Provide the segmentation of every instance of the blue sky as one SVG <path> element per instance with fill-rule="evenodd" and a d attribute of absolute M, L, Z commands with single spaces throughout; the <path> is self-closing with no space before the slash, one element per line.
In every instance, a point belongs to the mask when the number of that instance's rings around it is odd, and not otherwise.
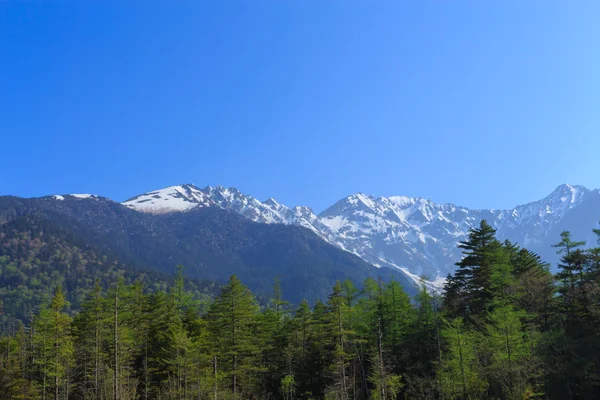
<path fill-rule="evenodd" d="M 0 193 L 29 197 L 55 193 L 97 193 L 120 201 L 142 192 L 179 183 L 233 186 L 262 200 L 272 196 L 289 205 L 309 205 L 319 211 L 349 193 L 421 196 L 478 208 L 501 208 L 539 199 L 564 182 L 600 188 L 600 23 L 600 1 L 525 1 L 262 1 L 66 2 L 0 2 Z"/>

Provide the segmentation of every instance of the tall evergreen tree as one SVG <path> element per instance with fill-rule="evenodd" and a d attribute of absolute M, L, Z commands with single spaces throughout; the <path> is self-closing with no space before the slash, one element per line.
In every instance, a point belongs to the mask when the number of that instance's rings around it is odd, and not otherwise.
<path fill-rule="evenodd" d="M 503 246 L 495 237 L 495 230 L 483 219 L 478 228 L 470 229 L 468 240 L 461 242 L 458 247 L 463 250 L 463 259 L 456 264 L 458 268 L 456 272 L 450 279 L 446 287 L 446 308 L 451 309 L 457 315 L 468 316 L 469 319 L 480 318 L 489 310 L 495 290 L 491 286 L 491 280 L 495 267 L 499 265 L 505 265 L 509 262 L 507 259 L 508 255 Z"/>
<path fill-rule="evenodd" d="M 476 340 L 472 332 L 468 331 L 461 317 L 458 317 L 448 322 L 446 327 L 441 332 L 446 344 L 446 350 L 443 364 L 439 368 L 437 372 L 441 379 L 442 387 L 440 388 L 444 399 L 475 399 L 482 398 L 488 387 L 488 383 L 485 379 L 483 372 L 480 366 L 476 350 Z"/>
<path fill-rule="evenodd" d="M 66 305 L 64 296 L 59 286 L 49 306 L 42 308 L 34 321 L 34 330 L 33 343 L 36 351 L 35 362 L 41 375 L 42 399 L 51 398 L 55 400 L 59 400 L 61 395 L 65 397 L 63 392 L 68 389 L 68 373 L 73 361 L 73 342 L 71 334 L 71 320 L 69 316 L 62 312 Z"/>
<path fill-rule="evenodd" d="M 354 333 L 346 328 L 346 320 L 349 309 L 342 285 L 338 280 L 328 299 L 327 307 L 329 323 L 327 327 L 335 341 L 332 357 L 332 363 L 330 367 L 334 378 L 331 392 L 336 399 L 345 400 L 349 399 L 350 390 L 349 379 L 348 375 L 349 361 L 351 357 L 350 350 L 350 336 Z"/>
<path fill-rule="evenodd" d="M 586 244 L 584 241 L 573 241 L 571 238 L 571 234 L 568 230 L 561 233 L 561 241 L 553 245 L 553 247 L 558 248 L 557 253 L 562 254 L 561 263 L 559 267 L 561 270 L 557 277 L 562 282 L 565 289 L 574 286 L 576 271 L 577 266 L 573 264 L 574 260 L 572 253 Z"/>
<path fill-rule="evenodd" d="M 230 378 L 229 386 L 233 398 L 237 398 L 244 393 L 251 392 L 256 388 L 257 380 L 257 373 L 262 371 L 258 362 L 260 354 L 260 349 L 256 343 L 258 308 L 256 301 L 248 289 L 233 275 L 211 307 L 208 314 L 209 324 L 216 352 L 215 356 L 220 360 L 219 364 L 222 371 L 226 371 Z"/>

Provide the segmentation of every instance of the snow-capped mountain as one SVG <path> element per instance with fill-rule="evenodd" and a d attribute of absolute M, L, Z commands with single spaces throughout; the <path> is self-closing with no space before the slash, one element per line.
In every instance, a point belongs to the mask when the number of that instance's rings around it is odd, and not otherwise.
<path fill-rule="evenodd" d="M 53 198 L 57 200 L 61 200 L 61 201 L 65 199 L 65 196 L 70 197 L 72 197 L 78 199 L 82 199 L 97 198 L 98 196 L 90 194 L 68 194 L 64 195 L 56 195 L 50 196 Z"/>
<path fill-rule="evenodd" d="M 211 206 L 216 205 L 207 194 L 197 188 L 193 185 L 179 185 L 157 190 L 140 195 L 130 199 L 122 204 L 139 211 L 154 214 L 159 214 L 177 211 L 185 211 L 197 207 Z"/>
<path fill-rule="evenodd" d="M 184 211 L 197 207 L 217 206 L 226 209 L 230 209 L 256 222 L 269 223 L 295 224 L 304 226 L 319 233 L 314 227 L 317 217 L 310 208 L 298 206 L 291 208 L 279 203 L 275 199 L 271 198 L 263 202 L 242 193 L 234 188 L 225 188 L 221 186 L 212 187 L 208 185 L 205 189 L 200 189 L 192 184 L 184 184 L 153 191 L 131 198 L 122 204 L 135 210 L 155 214 Z"/>
<path fill-rule="evenodd" d="M 584 203 L 596 202 L 598 215 L 590 216 L 590 224 L 600 219 L 600 195 L 598 190 L 590 190 L 581 186 L 562 185 L 542 200 L 515 207 L 510 210 L 474 210 L 451 204 L 437 204 L 427 199 L 398 196 L 386 197 L 376 197 L 359 193 L 346 197 L 317 215 L 308 207 L 288 207 L 271 198 L 263 202 L 242 193 L 235 188 L 211 187 L 200 189 L 193 185 L 187 184 L 158 190 L 137 196 L 122 204 L 135 210 L 150 213 L 182 212 L 195 207 L 215 206 L 233 210 L 251 220 L 262 223 L 275 223 L 300 225 L 312 230 L 329 242 L 359 256 L 375 266 L 399 268 L 415 280 L 423 274 L 433 281 L 440 281 L 454 270 L 454 264 L 461 256 L 456 243 L 467 238 L 469 229 L 485 219 L 496 228 L 500 239 L 508 239 L 537 252 L 553 261 L 553 253 L 549 244 L 558 241 L 558 237 L 550 237 L 556 227 L 568 220 L 569 212 Z"/>

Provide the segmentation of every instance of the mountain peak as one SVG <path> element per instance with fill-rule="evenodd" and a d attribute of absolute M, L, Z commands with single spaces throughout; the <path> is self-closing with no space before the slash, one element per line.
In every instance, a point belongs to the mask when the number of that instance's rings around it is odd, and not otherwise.
<path fill-rule="evenodd" d="M 161 214 L 171 212 L 178 212 L 185 211 L 200 206 L 209 206 L 213 204 L 210 198 L 202 191 L 192 184 L 181 184 L 145 193 L 134 197 L 124 202 L 123 205 L 136 210 L 153 214 Z"/>
<path fill-rule="evenodd" d="M 563 184 L 561 184 L 556 187 L 552 193 L 554 193 L 564 191 L 573 191 L 582 190 L 586 190 L 588 189 L 584 186 L 580 185 L 575 185 L 567 183 Z"/>
<path fill-rule="evenodd" d="M 581 202 L 585 196 L 591 192 L 591 191 L 584 186 L 578 185 L 565 184 L 561 184 L 550 194 L 543 200 L 570 204 L 577 204 Z"/>
<path fill-rule="evenodd" d="M 590 191 L 586 187 L 581 185 L 562 184 L 558 186 L 557 187 L 552 193 L 568 192 L 575 193 L 573 192 L 586 191 Z"/>

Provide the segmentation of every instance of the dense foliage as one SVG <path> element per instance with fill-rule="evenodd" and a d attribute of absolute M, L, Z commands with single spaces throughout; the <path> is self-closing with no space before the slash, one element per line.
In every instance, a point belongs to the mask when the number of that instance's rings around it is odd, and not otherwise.
<path fill-rule="evenodd" d="M 0 339 L 0 392 L 8 399 L 337 399 L 341 400 L 360 399 L 589 399 L 600 398 L 600 248 L 585 249 L 565 231 L 556 247 L 562 257 L 556 277 L 536 254 L 508 242 L 497 241 L 494 230 L 484 220 L 460 246 L 464 255 L 440 296 L 423 289 L 412 299 L 397 281 L 386 282 L 367 278 L 360 290 L 350 281 L 336 282 L 326 301 L 311 305 L 305 300 L 295 307 L 285 302 L 279 281 L 274 282 L 271 299 L 262 306 L 234 274 L 209 306 L 196 300 L 180 271 L 169 289 L 148 291 L 143 283 L 115 279 L 107 290 L 97 284 L 74 317 L 68 314 L 63 290 L 58 288 L 52 298 L 26 324 L 5 314 L 4 336 Z"/>
<path fill-rule="evenodd" d="M 77 237 L 57 227 L 45 219 L 33 216 L 22 216 L 0 226 L 0 299 L 4 305 L 4 311 L 14 317 L 23 320 L 29 320 L 31 312 L 35 312 L 39 304 L 48 304 L 57 288 L 62 288 L 67 296 L 64 311 L 70 314 L 74 310 L 79 310 L 87 296 L 92 292 L 97 282 L 105 289 L 115 282 L 118 276 L 123 277 L 126 283 L 140 281 L 145 283 L 149 291 L 166 290 L 173 282 L 172 274 L 166 275 L 151 271 L 141 271 L 119 262 L 116 257 L 98 250 Z M 213 297 L 219 289 L 213 281 L 189 280 L 188 287 L 194 296 L 200 299 Z"/>

